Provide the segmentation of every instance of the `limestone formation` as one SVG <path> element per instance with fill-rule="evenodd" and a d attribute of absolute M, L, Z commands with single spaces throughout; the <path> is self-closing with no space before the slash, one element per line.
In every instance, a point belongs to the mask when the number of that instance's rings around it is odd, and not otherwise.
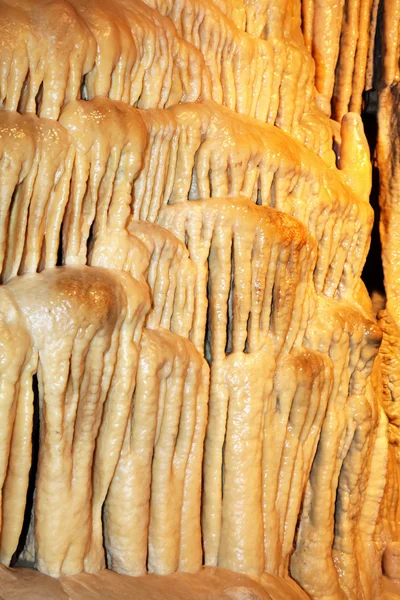
<path fill-rule="evenodd" d="M 53 577 L 66 576 L 56 594 L 88 576 L 88 591 L 96 580 L 106 582 L 105 596 L 127 590 L 124 576 L 162 575 L 177 595 L 185 581 L 194 581 L 193 600 L 201 588 L 231 576 L 238 580 L 219 597 L 333 600 L 368 600 L 382 598 L 382 557 L 386 574 L 395 579 L 400 529 L 398 517 L 399 483 L 396 394 L 400 315 L 397 305 L 397 266 L 387 267 L 396 251 L 397 140 L 390 138 L 397 116 L 398 38 L 398 0 L 382 8 L 373 0 L 0 0 L 0 390 L 0 561 L 7 567 L 22 561 Z M 379 79 L 374 66 L 375 31 L 383 35 L 384 70 L 381 79 L 380 143 L 388 305 L 377 324 L 361 276 L 369 245 L 374 213 L 369 203 L 372 165 L 361 119 L 362 93 Z M 246 587 L 245 574 L 257 582 Z M 12 571 L 1 570 L 4 582 Z"/>

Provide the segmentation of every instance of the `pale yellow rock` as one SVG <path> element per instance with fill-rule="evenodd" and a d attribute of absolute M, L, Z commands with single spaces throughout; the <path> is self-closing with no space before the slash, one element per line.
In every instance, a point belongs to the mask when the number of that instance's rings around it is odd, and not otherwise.
<path fill-rule="evenodd" d="M 87 259 L 87 246 L 92 224 L 94 235 L 110 230 L 123 231 L 130 215 L 132 184 L 141 168 L 143 152 L 147 144 L 147 135 L 143 124 L 136 110 L 123 103 L 112 102 L 105 98 L 97 98 L 90 102 L 80 101 L 66 105 L 60 117 L 60 123 L 70 132 L 75 149 L 75 164 L 72 176 L 70 197 L 63 224 L 64 260 L 65 264 L 85 264 Z"/>
<path fill-rule="evenodd" d="M 143 577 L 131 577 L 104 570 L 96 576 L 85 573 L 55 580 L 33 570 L 21 569 L 17 571 L 13 569 L 7 569 L 0 565 L 0 583 L 3 597 L 7 600 L 21 600 L 30 597 L 34 594 L 37 600 L 68 600 L 99 600 L 105 597 L 109 600 L 119 600 L 124 596 L 137 598 L 139 600 L 164 600 L 167 593 L 173 598 L 185 598 L 185 600 L 203 600 L 206 596 L 207 600 L 307 600 L 307 596 L 293 582 L 281 580 L 265 573 L 263 586 L 244 575 L 221 569 L 203 568 L 199 574 L 178 573 L 161 577 L 150 574 Z"/>
<path fill-rule="evenodd" d="M 85 23 L 66 0 L 40 0 L 40 9 L 37 3 L 26 0 L 17 0 L 10 5 L 17 10 L 11 14 L 19 33 L 18 40 L 19 44 L 15 48 L 15 63 L 10 65 L 2 96 L 7 98 L 6 108 L 13 110 L 20 108 L 27 112 L 36 112 L 42 117 L 57 119 L 63 102 L 79 98 L 82 79 L 93 67 L 96 53 L 96 42 Z M 21 90 L 19 99 L 15 91 L 9 99 L 8 86 L 10 83 L 12 92 L 15 79 L 24 82 L 29 72 L 27 90 Z M 7 0 L 1 2 L 1 12 L 9 10 Z M 25 59 L 20 61 L 21 54 Z"/>
<path fill-rule="evenodd" d="M 349 110 L 360 114 L 362 107 L 362 94 L 373 87 L 373 54 L 377 19 L 378 3 L 373 0 L 302 0 L 302 29 L 305 45 L 314 58 L 316 67 L 315 86 L 320 95 L 319 102 L 321 109 L 340 123 Z M 393 21 L 397 21 L 395 3 L 388 0 L 388 10 L 384 8 L 385 28 L 393 27 Z M 393 63 L 393 57 L 395 53 L 395 36 L 386 36 L 391 48 L 385 55 L 384 61 Z M 390 19 L 386 21 L 386 13 Z"/>
<path fill-rule="evenodd" d="M 191 572 L 201 569 L 202 555 L 200 523 L 201 475 L 204 439 L 207 416 L 208 382 L 208 366 L 189 341 L 172 333 L 159 329 L 155 331 L 145 330 L 142 337 L 135 393 L 133 400 L 132 419 L 126 431 L 124 445 L 107 498 L 104 517 L 106 546 L 109 566 L 117 572 L 140 576 L 146 573 L 146 565 L 150 572 L 164 575 L 173 573 L 178 569 Z"/>
<path fill-rule="evenodd" d="M 232 115 L 226 108 L 210 103 L 199 105 L 182 105 L 167 111 L 147 111 L 142 114 L 149 130 L 150 140 L 144 159 L 144 167 L 134 185 L 134 215 L 136 219 L 156 220 L 163 205 L 197 198 L 244 196 L 259 204 L 270 206 L 298 218 L 319 242 L 320 248 L 314 275 L 317 291 L 350 299 L 367 254 L 373 214 L 368 202 L 371 177 L 369 152 L 360 119 L 357 115 L 345 117 L 342 126 L 343 134 L 338 151 L 340 169 L 328 168 L 324 162 L 292 139 L 288 149 L 285 134 L 278 129 L 238 115 Z M 351 185 L 356 185 L 353 193 Z"/>
<path fill-rule="evenodd" d="M 151 291 L 152 306 L 146 318 L 146 325 L 153 330 L 161 327 L 188 338 L 193 327 L 195 294 L 195 286 L 197 269 L 195 263 L 189 258 L 189 254 L 184 244 L 171 233 L 155 224 L 131 219 L 128 225 L 128 230 L 119 232 L 106 230 L 96 236 L 92 241 L 88 261 L 89 265 L 116 269 L 129 273 L 137 280 L 148 284 Z"/>
<path fill-rule="evenodd" d="M 31 457 L 32 377 L 37 370 L 39 389 L 39 456 L 32 514 L 23 557 L 53 576 L 78 574 L 50 584 L 42 575 L 19 574 L 22 581 L 39 581 L 47 595 L 89 598 L 147 597 L 265 599 L 378 600 L 382 592 L 381 558 L 388 576 L 396 578 L 399 485 L 397 416 L 396 381 L 387 374 L 396 363 L 397 332 L 381 314 L 384 342 L 380 359 L 374 363 L 382 337 L 360 278 L 368 250 L 373 214 L 368 199 L 372 179 L 369 150 L 359 113 L 368 57 L 368 24 L 376 13 L 369 0 L 41 0 L 0 0 L 0 124 L 0 253 L 3 287 L 0 292 L 0 350 L 0 376 L 7 389 L 0 397 L 6 427 L 0 429 L 0 559 L 9 565 L 21 532 Z M 388 28 L 390 15 L 397 18 L 397 3 L 384 12 L 386 53 L 384 77 L 395 73 L 398 30 Z M 12 581 L 18 594 L 18 574 L 1 568 L 1 581 Z M 394 195 L 397 183 L 389 172 L 382 180 Z M 216 569 L 202 569 L 203 564 L 229 568 L 254 580 Z M 106 558 L 108 567 L 139 579 L 102 572 Z M 381 363 L 385 388 L 383 400 L 379 392 Z M 397 300 L 389 299 L 388 309 L 395 314 Z M 332 98 L 335 123 L 329 119 Z M 387 279 L 396 287 L 396 272 Z M 12 326 L 21 341 L 12 340 Z"/>
<path fill-rule="evenodd" d="M 165 207 L 159 216 L 159 224 L 172 232 L 188 246 L 190 257 L 197 266 L 194 325 L 190 337 L 195 345 L 208 359 L 219 360 L 231 352 L 255 352 L 262 349 L 265 343 L 270 343 L 270 330 L 273 335 L 271 342 L 275 356 L 284 349 L 289 351 L 297 338 L 303 335 L 308 316 L 307 284 L 311 279 L 311 269 L 314 259 L 314 243 L 301 223 L 285 214 L 266 207 L 260 207 L 243 198 L 229 199 L 213 199 L 174 204 Z M 206 309 L 210 301 L 208 316 Z"/>
<path fill-rule="evenodd" d="M 37 366 L 37 351 L 33 347 L 27 323 L 15 300 L 9 290 L 2 286 L 0 290 L 1 362 L 0 378 L 1 383 L 0 406 L 1 419 L 0 452 L 0 561 L 8 565 L 17 547 L 23 523 L 30 466 L 32 457 L 31 452 L 32 439 L 33 403 L 32 378 Z"/>
<path fill-rule="evenodd" d="M 400 529 L 399 498 L 400 482 L 399 455 L 399 420 L 398 397 L 399 363 L 399 335 L 400 315 L 398 298 L 399 278 L 397 254 L 399 246 L 398 241 L 399 215 L 398 206 L 399 172 L 398 142 L 399 120 L 398 114 L 399 78 L 399 39 L 400 3 L 396 0 L 392 2 L 384 2 L 379 8 L 377 21 L 380 26 L 381 61 L 374 63 L 373 82 L 379 90 L 377 161 L 379 167 L 380 187 L 380 206 L 381 210 L 380 229 L 382 244 L 382 260 L 384 272 L 386 299 L 385 309 L 378 313 L 378 321 L 383 333 L 383 339 L 381 353 L 383 396 L 383 406 L 388 419 L 388 438 L 389 444 L 387 481 L 383 501 L 381 525 L 381 537 L 383 541 L 383 569 L 392 592 L 396 591 L 398 552 Z"/>
<path fill-rule="evenodd" d="M 1 5 L 3 27 L 6 33 L 4 59 L 4 66 L 2 70 L 0 99 L 7 109 L 38 113 L 42 117 L 57 119 L 63 104 L 80 98 L 82 93 L 85 99 L 100 95 L 106 95 L 113 99 L 144 107 L 168 106 L 182 100 L 195 101 L 202 95 L 211 97 L 209 75 L 200 52 L 188 46 L 177 34 L 173 24 L 139 0 L 134 4 L 121 0 L 82 3 L 75 0 L 40 0 L 40 5 L 32 0 L 20 0 L 10 3 L 4 0 Z M 19 34 L 14 39 L 14 30 Z"/>
<path fill-rule="evenodd" d="M 137 344 L 148 305 L 148 291 L 126 274 L 87 267 L 64 267 L 44 271 L 40 274 L 27 275 L 11 280 L 7 286 L 25 316 L 39 360 L 38 366 L 40 441 L 34 512 L 34 534 L 35 562 L 40 570 L 54 576 L 79 572 L 83 570 L 96 572 L 104 566 L 102 539 L 101 510 L 119 455 L 131 407 L 137 357 Z"/>
<path fill-rule="evenodd" d="M 389 579 L 396 580 L 400 580 L 400 551 L 399 542 L 390 542 L 387 546 L 384 553 L 383 558 L 383 572 Z"/>
<path fill-rule="evenodd" d="M 357 561 L 355 546 L 363 499 L 359 495 L 363 488 L 360 482 L 353 483 L 347 480 L 349 468 L 351 477 L 369 476 L 369 472 L 364 473 L 362 465 L 372 450 L 374 438 L 364 431 L 377 426 L 378 417 L 374 399 L 369 388 L 368 377 L 378 350 L 381 337 L 379 328 L 373 321 L 363 318 L 358 311 L 346 304 L 320 298 L 315 316 L 309 322 L 306 334 L 307 343 L 330 355 L 333 365 L 333 386 L 328 402 L 327 413 L 322 426 L 320 441 L 309 479 L 301 516 L 296 548 L 291 561 L 291 574 L 313 598 L 320 598 L 325 600 L 344 597 L 341 585 L 346 589 L 348 578 L 355 574 L 351 561 Z M 370 514 L 365 517 L 372 527 L 369 536 L 370 543 L 381 499 L 378 494 L 373 503 Z M 365 589 L 357 588 L 358 583 L 351 582 L 349 592 L 362 598 Z M 350 561 L 343 560 L 337 572 L 335 566 L 341 559 L 337 551 L 350 554 Z M 349 519 L 348 510 L 354 511 L 357 516 Z M 355 569 L 356 574 L 362 570 L 362 564 L 358 564 Z M 386 476 L 383 471 L 382 480 L 381 489 Z M 335 501 L 338 494 L 338 504 L 335 512 Z M 344 545 L 343 536 L 349 545 Z M 361 460 L 361 468 L 356 462 Z"/>
<path fill-rule="evenodd" d="M 68 200 L 70 182 L 75 152 L 67 132 L 58 124 L 46 119 L 40 119 L 33 115 L 19 115 L 13 112 L 0 111 L 0 141 L 1 151 L 0 166 L 1 210 L 2 216 L 0 232 L 0 268 L 3 283 L 19 273 L 34 272 L 40 267 L 52 267 L 56 265 L 62 219 Z"/>

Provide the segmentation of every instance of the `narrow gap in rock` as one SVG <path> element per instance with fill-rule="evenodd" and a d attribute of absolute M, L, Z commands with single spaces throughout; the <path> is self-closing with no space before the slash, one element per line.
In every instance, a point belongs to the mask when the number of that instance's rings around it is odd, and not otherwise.
<path fill-rule="evenodd" d="M 57 262 L 56 266 L 61 266 L 64 264 L 63 261 L 63 241 L 62 228 L 60 228 L 59 238 L 59 242 L 57 256 Z"/>
<path fill-rule="evenodd" d="M 378 127 L 377 120 L 376 104 L 373 100 L 373 90 L 366 98 L 366 108 L 362 115 L 366 137 L 369 145 L 372 164 L 372 185 L 370 197 L 370 203 L 374 211 L 374 223 L 371 234 L 371 245 L 363 271 L 362 278 L 371 297 L 375 313 L 385 306 L 385 295 L 383 271 L 381 252 L 382 252 L 379 228 L 380 213 L 379 200 L 379 171 L 376 162 L 375 157 Z"/>
<path fill-rule="evenodd" d="M 24 82 L 21 93 L 20 98 L 17 109 L 17 111 L 21 113 L 25 112 L 26 104 L 26 99 L 28 95 L 27 91 L 28 92 L 30 80 L 30 72 L 28 71 L 26 76 Z"/>
<path fill-rule="evenodd" d="M 37 94 L 35 98 L 36 110 L 36 114 L 38 114 L 39 115 L 41 108 L 43 96 L 43 82 L 41 82 Z"/>
<path fill-rule="evenodd" d="M 80 89 L 80 93 L 81 99 L 86 101 L 90 98 L 88 98 L 87 86 L 86 81 L 87 75 L 86 73 L 83 77 Z"/>
<path fill-rule="evenodd" d="M 234 238 L 232 238 L 231 253 L 231 277 L 229 293 L 227 305 L 227 313 L 226 336 L 226 342 L 225 353 L 228 354 L 232 352 L 232 339 L 233 317 L 233 307 L 234 285 L 234 271 L 235 267 L 234 258 Z"/>
<path fill-rule="evenodd" d="M 32 516 L 34 500 L 34 492 L 38 463 L 39 441 L 40 426 L 39 419 L 39 397 L 37 375 L 35 374 L 32 381 L 33 397 L 33 417 L 32 440 L 32 460 L 29 475 L 29 479 L 23 525 L 17 548 L 11 561 L 11 567 L 17 566 L 21 567 L 28 566 L 33 566 L 29 560 L 19 559 L 20 555 L 24 549 L 26 543 Z"/>
<path fill-rule="evenodd" d="M 211 318 L 210 299 L 212 296 L 212 288 L 210 279 L 209 275 L 207 284 L 207 313 L 205 329 L 204 351 L 204 355 L 207 361 L 210 363 L 212 362 L 212 339 L 211 322 Z M 210 275 L 211 274 L 210 258 L 209 254 L 208 261 L 208 268 L 207 270 Z M 210 243 L 210 251 L 211 253 L 212 240 Z"/>

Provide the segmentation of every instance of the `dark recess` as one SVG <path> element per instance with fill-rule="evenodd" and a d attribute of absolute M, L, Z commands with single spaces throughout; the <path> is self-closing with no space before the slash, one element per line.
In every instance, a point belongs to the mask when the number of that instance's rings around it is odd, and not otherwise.
<path fill-rule="evenodd" d="M 377 119 L 377 94 L 375 90 L 370 90 L 364 94 L 364 109 L 362 116 L 366 136 L 369 144 L 372 164 L 372 187 L 370 197 L 370 202 L 374 212 L 374 223 L 371 236 L 371 244 L 369 253 L 362 274 L 362 278 L 370 295 L 374 292 L 378 292 L 383 295 L 385 294 L 382 262 L 381 253 L 381 244 L 379 232 L 379 221 L 380 217 L 379 200 L 379 172 L 376 164 L 375 155 L 378 128 Z"/>

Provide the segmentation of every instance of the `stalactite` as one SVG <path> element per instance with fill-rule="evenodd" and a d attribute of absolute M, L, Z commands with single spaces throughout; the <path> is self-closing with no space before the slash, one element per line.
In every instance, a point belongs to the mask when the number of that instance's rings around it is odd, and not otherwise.
<path fill-rule="evenodd" d="M 126 224 L 130 214 L 131 191 L 133 182 L 141 167 L 142 155 L 147 143 L 147 137 L 141 119 L 135 111 L 124 104 L 117 104 L 100 98 L 90 102 L 69 103 L 61 114 L 60 121 L 71 134 L 76 149 L 74 170 L 72 175 L 70 196 L 63 225 L 64 257 L 65 264 L 85 264 L 87 259 L 87 247 L 92 224 L 94 235 L 110 229 L 121 230 Z"/>
<path fill-rule="evenodd" d="M 71 574 L 84 570 L 97 572 L 104 563 L 102 537 L 101 511 L 121 448 L 130 410 L 135 378 L 135 366 L 142 325 L 147 309 L 148 297 L 145 289 L 128 276 L 88 267 L 67 267 L 45 270 L 40 274 L 28 274 L 10 281 L 7 286 L 25 316 L 38 356 L 38 370 L 40 421 L 40 444 L 36 485 L 33 532 L 36 564 L 41 571 L 54 575 Z"/>
<path fill-rule="evenodd" d="M 367 378 L 378 350 L 381 337 L 379 328 L 370 320 L 360 318 L 360 314 L 348 305 L 334 307 L 332 300 L 320 300 L 315 318 L 310 321 L 306 334 L 306 343 L 329 355 L 333 364 L 333 386 L 328 402 L 327 413 L 322 426 L 320 441 L 311 472 L 301 514 L 297 545 L 291 561 L 291 574 L 313 598 L 326 599 L 343 596 L 339 583 L 338 573 L 345 578 L 351 566 L 346 564 L 336 572 L 332 550 L 340 544 L 341 524 L 346 518 L 346 508 L 350 503 L 346 500 L 344 515 L 340 503 L 335 516 L 335 499 L 338 492 L 340 501 L 341 495 L 346 493 L 347 484 L 340 479 L 346 476 L 346 461 L 351 462 L 350 446 L 356 431 L 361 440 L 361 445 L 371 443 L 371 437 L 363 438 L 363 429 L 371 427 L 371 398 L 354 399 L 354 390 L 360 391 L 360 397 L 364 395 Z M 354 453 L 354 461 L 363 461 L 363 454 L 357 449 Z M 362 493 L 360 486 L 354 485 L 355 494 Z M 360 515 L 360 505 L 355 504 L 357 519 Z M 357 593 L 357 587 L 350 586 L 352 595 Z M 319 571 L 323 562 L 324 566 L 323 574 Z M 353 464 L 350 469 L 355 469 L 354 477 L 358 475 Z M 357 427 L 358 420 L 361 430 L 358 434 Z M 360 410 L 353 416 L 352 411 Z M 350 536 L 351 544 L 355 540 Z"/>
<path fill-rule="evenodd" d="M 37 350 L 33 348 L 27 324 L 23 315 L 9 290 L 2 286 L 0 297 L 1 323 L 1 400 L 2 434 L 0 438 L 0 561 L 5 564 L 9 563 L 17 547 L 24 519 L 25 505 L 31 461 L 31 436 L 33 416 L 33 401 L 32 378 L 37 366 Z"/>
<path fill-rule="evenodd" d="M 208 367 L 189 340 L 160 329 L 155 331 L 146 330 L 142 338 L 135 393 L 133 403 L 132 420 L 126 431 L 124 445 L 105 505 L 105 533 L 109 566 L 119 572 L 137 575 L 146 574 L 146 566 L 153 572 L 160 574 L 174 573 L 178 568 L 196 572 L 201 566 L 202 557 L 200 523 L 201 468 L 207 411 Z"/>

